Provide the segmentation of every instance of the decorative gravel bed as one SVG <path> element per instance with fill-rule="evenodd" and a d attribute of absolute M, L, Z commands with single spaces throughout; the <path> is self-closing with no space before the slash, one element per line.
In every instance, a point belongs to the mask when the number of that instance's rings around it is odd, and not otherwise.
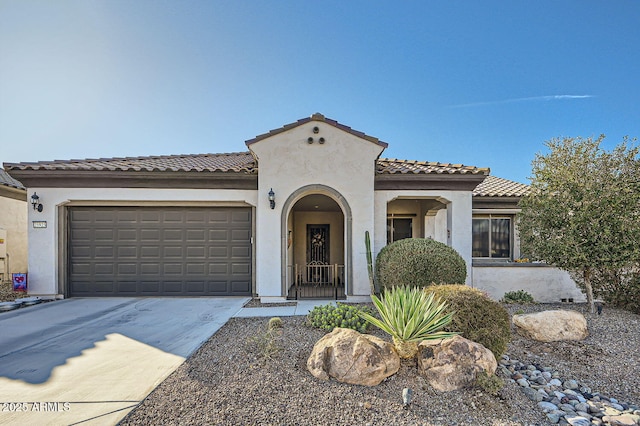
<path fill-rule="evenodd" d="M 508 382 L 496 397 L 477 389 L 448 392 L 437 392 L 417 375 L 416 361 L 403 361 L 400 371 L 376 387 L 354 386 L 333 381 L 323 382 L 312 377 L 306 369 L 306 361 L 314 344 L 325 332 L 305 326 L 304 317 L 283 318 L 284 328 L 275 341 L 276 350 L 265 345 L 264 334 L 268 318 L 234 318 L 223 327 L 128 416 L 122 421 L 123 425 L 146 424 L 214 424 L 237 425 L 247 424 L 308 425 L 329 424 L 354 425 L 549 425 L 546 414 L 529 399 L 516 383 Z M 539 363 L 552 366 L 564 377 L 574 379 L 593 390 L 628 403 L 640 403 L 640 378 L 637 372 L 640 359 L 640 316 L 607 308 L 601 316 L 588 314 L 586 305 L 508 305 L 511 313 L 522 311 L 531 312 L 557 308 L 574 309 L 585 313 L 591 335 L 582 342 L 541 343 L 528 341 L 514 334 L 507 354 L 525 363 Z M 402 388 L 411 388 L 414 392 L 413 403 L 405 410 L 402 403 Z M 382 332 L 374 331 L 377 336 L 388 338 Z"/>

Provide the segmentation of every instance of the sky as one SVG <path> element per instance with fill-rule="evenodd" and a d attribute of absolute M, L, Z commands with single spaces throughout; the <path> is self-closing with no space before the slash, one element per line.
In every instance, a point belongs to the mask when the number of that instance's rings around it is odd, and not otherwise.
<path fill-rule="evenodd" d="M 605 148 L 616 146 L 625 135 L 640 138 L 640 1 L 548 0 L 461 1 L 291 0 L 175 0 L 0 0 L 0 163 L 158 155 L 239 152 L 247 150 L 244 141 L 317 112 L 389 144 L 382 157 L 490 167 L 493 175 L 528 184 L 534 154 L 546 152 L 544 142 L 553 138 L 606 135 Z"/>

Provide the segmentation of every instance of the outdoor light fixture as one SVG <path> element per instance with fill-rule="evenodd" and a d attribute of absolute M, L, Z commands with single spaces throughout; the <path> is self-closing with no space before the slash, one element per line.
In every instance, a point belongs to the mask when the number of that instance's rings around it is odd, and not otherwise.
<path fill-rule="evenodd" d="M 272 188 L 271 188 L 268 194 L 268 198 L 270 203 L 270 208 L 273 209 L 275 208 L 275 194 Z"/>
<path fill-rule="evenodd" d="M 42 212 L 43 210 L 43 206 L 40 202 L 40 198 L 34 191 L 34 193 L 31 197 L 31 203 L 33 207 L 33 209 L 39 211 L 37 212 Z"/>

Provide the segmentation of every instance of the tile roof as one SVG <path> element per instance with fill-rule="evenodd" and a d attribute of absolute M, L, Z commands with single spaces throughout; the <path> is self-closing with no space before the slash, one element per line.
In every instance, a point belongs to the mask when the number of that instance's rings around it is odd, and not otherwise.
<path fill-rule="evenodd" d="M 24 190 L 25 188 L 21 183 L 6 173 L 4 169 L 0 169 L 0 185 L 2 185 L 18 189 L 20 189 Z"/>
<path fill-rule="evenodd" d="M 311 121 L 318 121 L 323 122 L 361 138 L 377 144 L 386 148 L 388 144 L 379 140 L 379 139 L 359 131 L 355 130 L 332 119 L 326 117 L 320 113 L 315 113 L 310 117 L 304 118 L 296 121 L 296 122 L 285 125 L 277 129 L 270 130 L 269 132 L 259 135 L 252 139 L 246 141 L 245 144 L 249 146 L 254 143 L 264 139 L 278 134 L 294 128 Z"/>
<path fill-rule="evenodd" d="M 456 164 L 433 162 L 426 162 L 392 159 L 382 158 L 377 161 L 377 173 L 380 174 L 475 174 L 481 174 L 488 175 L 490 170 L 487 168 L 480 168 L 473 166 L 467 166 L 460 164 Z"/>
<path fill-rule="evenodd" d="M 473 196 L 500 197 L 522 197 L 528 193 L 530 188 L 528 185 L 494 176 L 487 176 L 483 182 L 477 186 L 473 192 Z"/>
<path fill-rule="evenodd" d="M 4 164 L 6 170 L 48 170 L 87 171 L 157 171 L 190 172 L 194 171 L 203 172 L 219 172 L 256 173 L 255 160 L 249 152 L 240 153 L 181 155 L 116 158 L 75 160 L 61 160 L 26 163 Z"/>

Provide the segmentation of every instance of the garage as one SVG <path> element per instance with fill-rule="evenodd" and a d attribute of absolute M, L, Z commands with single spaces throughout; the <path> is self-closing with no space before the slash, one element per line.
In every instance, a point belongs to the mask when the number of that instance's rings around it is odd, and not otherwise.
<path fill-rule="evenodd" d="M 68 212 L 68 293 L 69 297 L 146 296 L 250 296 L 252 292 L 252 219 L 251 208 L 245 207 L 69 207 Z"/>

